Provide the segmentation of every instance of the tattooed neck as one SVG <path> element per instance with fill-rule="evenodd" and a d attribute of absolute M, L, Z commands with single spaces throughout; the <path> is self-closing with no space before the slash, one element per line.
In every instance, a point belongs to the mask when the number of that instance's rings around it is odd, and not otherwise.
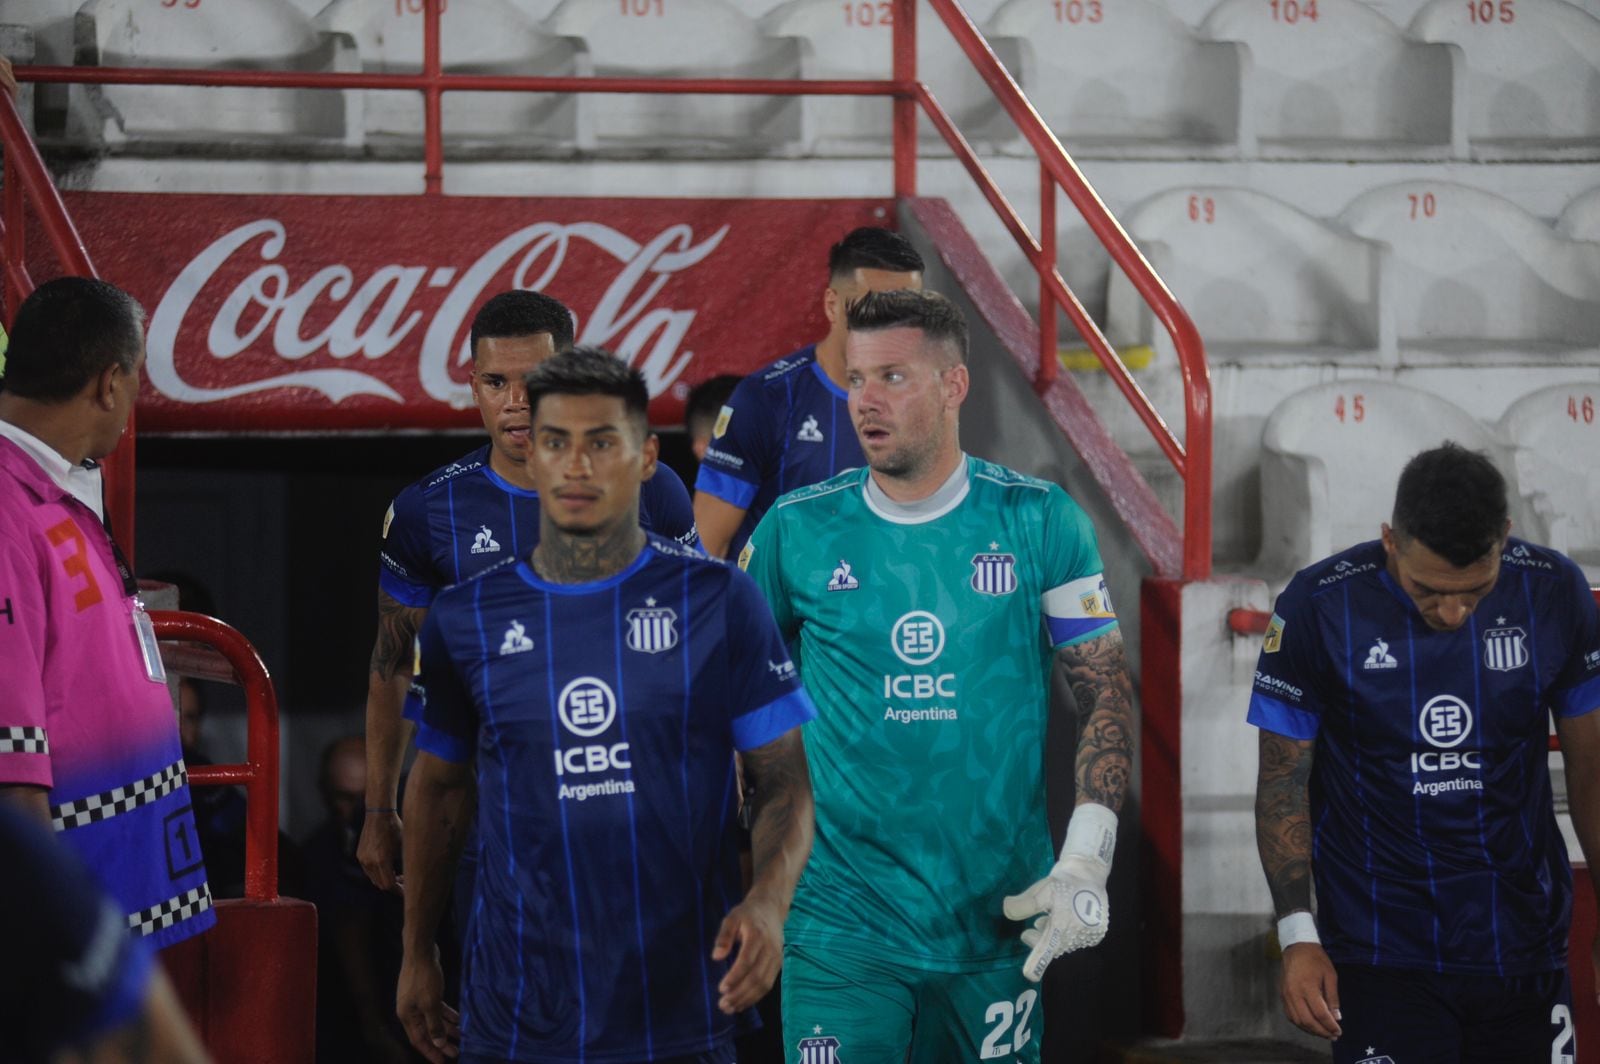
<path fill-rule="evenodd" d="M 541 533 L 541 541 L 532 553 L 532 567 L 540 577 L 554 583 L 586 583 L 602 580 L 620 571 L 633 561 L 645 547 L 646 539 L 644 531 L 635 520 L 621 522 L 615 528 L 588 534 L 576 534 L 565 532 L 547 523 Z"/>

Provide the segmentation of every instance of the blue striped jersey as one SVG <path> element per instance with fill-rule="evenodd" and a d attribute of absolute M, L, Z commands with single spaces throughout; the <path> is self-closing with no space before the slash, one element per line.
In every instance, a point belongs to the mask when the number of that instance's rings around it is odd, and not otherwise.
<path fill-rule="evenodd" d="M 760 520 L 780 495 L 828 479 L 843 471 L 866 464 L 847 409 L 847 393 L 832 382 L 817 361 L 813 344 L 766 366 L 742 380 L 718 415 L 711 441 L 697 475 L 695 488 L 746 511 L 745 517 L 731 542 L 727 557 L 736 557 Z"/>
<path fill-rule="evenodd" d="M 716 985 L 730 966 L 709 956 L 725 913 L 740 900 L 734 752 L 768 744 L 815 715 L 761 594 L 741 571 L 653 535 L 637 559 L 608 579 L 582 585 L 542 581 L 526 561 L 509 562 L 438 595 L 422 627 L 420 749 L 456 762 L 477 759 L 479 866 L 466 941 L 466 984 L 463 989 L 463 1052 L 519 1061 L 636 1061 L 711 1051 L 756 1025 L 752 1012 L 733 1018 L 718 1011 Z"/>
<path fill-rule="evenodd" d="M 1503 553 L 1497 584 L 1458 631 L 1432 630 L 1388 570 L 1382 542 L 1364 543 L 1299 572 L 1278 599 L 1259 660 L 1247 719 L 1261 729 L 1316 743 L 1310 788 L 1314 872 L 1321 936 L 1333 961 L 1466 974 L 1523 975 L 1564 966 L 1573 887 L 1566 849 L 1554 815 L 1548 761 L 1549 715 L 1577 716 L 1600 708 L 1600 619 L 1580 569 L 1557 552 L 1510 538 Z"/>
<path fill-rule="evenodd" d="M 384 522 L 380 587 L 400 604 L 425 608 L 441 589 L 468 578 L 510 557 L 527 557 L 539 539 L 538 492 L 510 484 L 490 468 L 488 443 L 460 459 L 435 471 L 403 490 L 393 501 Z M 659 463 L 655 474 L 641 489 L 640 521 L 644 527 L 691 547 L 698 543 L 688 491 L 675 472 Z"/>

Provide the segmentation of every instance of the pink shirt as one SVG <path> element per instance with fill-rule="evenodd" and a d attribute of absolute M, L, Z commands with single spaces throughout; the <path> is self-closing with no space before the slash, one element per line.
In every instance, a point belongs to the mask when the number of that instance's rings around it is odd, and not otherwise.
<path fill-rule="evenodd" d="M 164 946 L 211 926 L 214 921 L 194 827 L 175 714 L 166 683 L 149 678 L 135 625 L 136 599 L 126 594 L 107 533 L 91 511 L 45 473 L 36 461 L 9 439 L 0 438 L 0 783 L 46 786 L 55 827 L 123 903 L 131 925 Z"/>

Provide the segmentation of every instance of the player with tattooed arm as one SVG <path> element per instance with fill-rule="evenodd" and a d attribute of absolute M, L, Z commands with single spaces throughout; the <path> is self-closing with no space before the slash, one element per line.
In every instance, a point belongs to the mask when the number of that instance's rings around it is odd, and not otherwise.
<path fill-rule="evenodd" d="M 1506 481 L 1486 457 L 1449 443 L 1413 457 L 1400 475 L 1391 519 L 1378 538 L 1313 564 L 1294 577 L 1277 601 L 1256 670 L 1248 720 L 1261 730 L 1255 828 L 1283 948 L 1282 997 L 1287 1017 L 1305 1031 L 1331 1040 L 1334 1063 L 1568 1064 L 1577 1059 L 1566 957 L 1574 891 L 1566 844 L 1554 813 L 1547 741 L 1552 720 L 1561 743 L 1572 826 L 1594 876 L 1600 845 L 1600 618 L 1581 569 L 1556 551 L 1510 537 Z"/>
<path fill-rule="evenodd" d="M 1093 530 L 1085 514 L 1059 487 L 962 453 L 957 418 L 969 387 L 966 322 L 951 302 L 933 293 L 898 291 L 865 295 L 849 309 L 846 357 L 850 416 L 868 465 L 782 497 L 762 521 L 740 558 L 771 604 L 819 712 L 806 737 L 817 809 L 815 846 L 785 931 L 785 1047 L 805 1061 L 894 1064 L 990 1059 L 1037 1062 L 1043 1017 L 1036 984 L 1055 956 L 1099 943 L 1107 928 L 1106 885 L 1131 758 L 1132 688 Z M 1052 851 L 1045 806 L 1045 742 L 1050 669 L 1064 670 L 1086 717 L 1076 763 L 1076 804 L 1059 858 Z"/>

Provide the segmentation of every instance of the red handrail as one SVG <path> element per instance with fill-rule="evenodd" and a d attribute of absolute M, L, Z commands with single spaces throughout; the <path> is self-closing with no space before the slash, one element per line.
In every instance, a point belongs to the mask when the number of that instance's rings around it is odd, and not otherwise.
<path fill-rule="evenodd" d="M 675 79 L 472 75 L 443 73 L 440 42 L 441 3 L 424 0 L 424 65 L 420 74 L 317 73 L 139 68 L 25 67 L 16 70 L 21 81 L 63 83 L 412 90 L 424 96 L 424 194 L 442 193 L 443 150 L 440 103 L 443 92 L 461 91 L 595 92 L 604 93 L 892 96 L 894 191 L 899 199 L 916 195 L 917 113 L 919 107 L 956 154 L 1040 277 L 1040 352 L 1034 387 L 1043 393 L 1058 374 L 1056 311 L 1064 312 L 1127 399 L 1185 483 L 1183 577 L 1203 580 L 1211 574 L 1211 392 L 1203 345 L 1194 324 L 1109 211 L 955 0 L 929 0 L 933 8 L 1040 159 L 1042 240 L 1035 240 L 928 88 L 917 80 L 917 0 L 895 0 L 890 80 Z M 1185 440 L 1180 442 L 1062 277 L 1057 266 L 1054 222 L 1057 188 L 1065 194 L 1171 336 L 1185 384 Z M 9 141 L 20 135 L 20 129 L 0 130 Z"/>
<path fill-rule="evenodd" d="M 184 675 L 240 685 L 245 691 L 247 720 L 247 763 L 190 767 L 189 780 L 194 786 L 243 785 L 246 791 L 245 898 L 271 901 L 278 896 L 279 724 L 276 695 L 269 672 L 252 645 L 236 629 L 213 617 L 181 611 L 150 611 L 157 637 L 202 647 L 162 644 L 163 660 L 171 671 Z"/>
<path fill-rule="evenodd" d="M 9 316 L 35 287 L 26 267 L 26 244 L 25 205 L 30 202 L 60 266 L 68 275 L 98 277 L 96 269 L 25 126 L 10 95 L 0 89 L 0 148 L 4 148 L 3 188 L 0 192 L 0 243 L 4 250 L 5 268 L 0 280 L 0 293 Z M 128 558 L 135 556 L 133 479 L 135 446 L 134 419 L 130 412 L 128 428 L 115 451 L 103 460 L 108 513 L 114 537 Z"/>
<path fill-rule="evenodd" d="M 1189 580 L 1209 579 L 1211 569 L 1212 413 L 1210 383 L 1203 342 L 1193 321 L 1121 227 L 956 0 L 928 1 L 1041 161 L 1041 229 L 1054 218 L 1056 187 L 1064 191 L 1116 265 L 1124 272 L 1171 337 L 1185 384 L 1185 443 L 1179 443 L 1116 352 L 1060 276 L 1054 254 L 1054 228 L 1043 246 L 1029 236 L 997 187 L 923 84 L 916 87 L 919 99 L 937 129 L 978 184 L 1041 277 L 1040 360 L 1034 387 L 1043 392 L 1054 381 L 1058 368 L 1053 315 L 1059 305 L 1127 399 L 1185 483 L 1183 577 Z M 901 36 L 900 12 L 913 6 L 915 0 L 898 0 L 894 31 Z"/>

